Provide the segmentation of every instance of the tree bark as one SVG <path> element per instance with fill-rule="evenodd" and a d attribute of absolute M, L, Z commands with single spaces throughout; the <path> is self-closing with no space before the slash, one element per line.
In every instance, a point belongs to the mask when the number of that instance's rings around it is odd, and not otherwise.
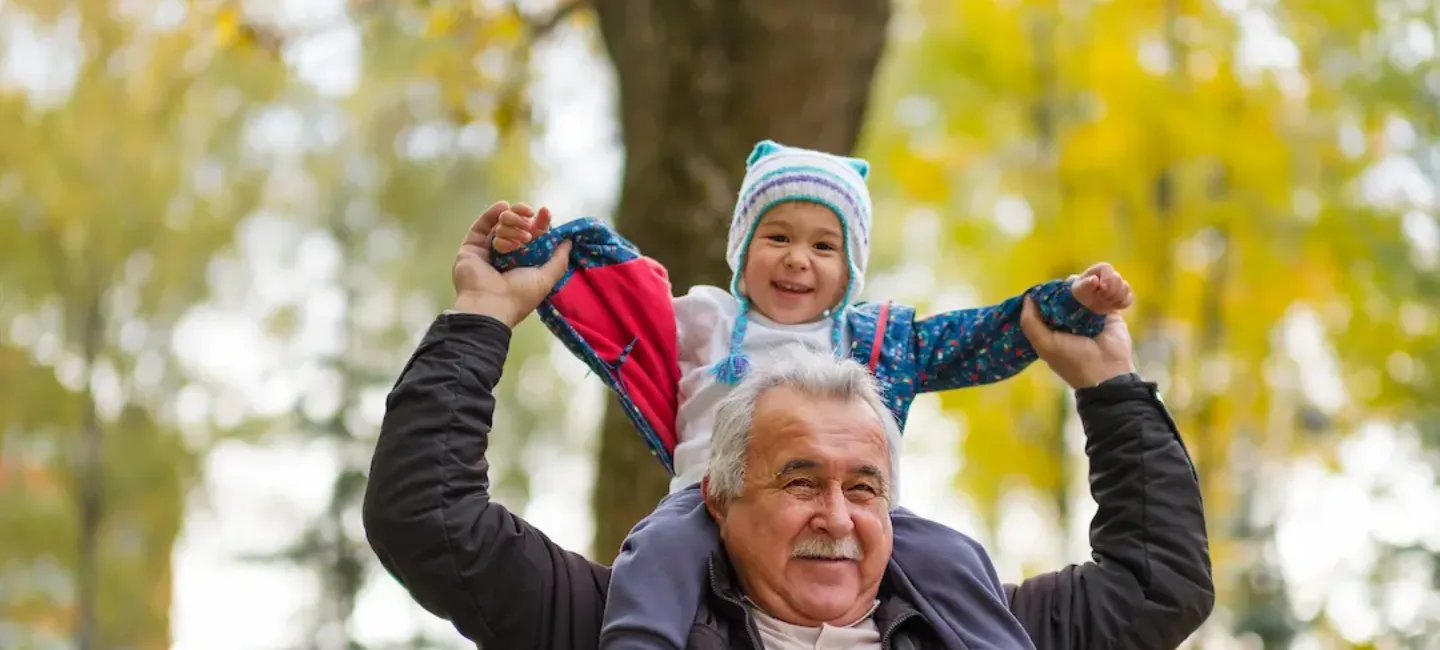
<path fill-rule="evenodd" d="M 834 152 L 851 152 L 856 145 L 868 104 L 871 86 L 885 44 L 891 8 L 889 0 L 594 0 L 600 31 L 617 73 L 620 124 L 626 157 L 615 227 L 668 270 L 677 295 L 696 284 L 727 286 L 730 273 L 725 261 L 726 234 L 744 170 L 744 160 L 755 143 L 763 139 Z M 613 558 L 628 530 L 652 509 L 666 490 L 668 477 L 642 444 L 632 425 L 613 407 L 604 418 L 593 504 L 596 526 L 592 557 L 602 562 Z"/>

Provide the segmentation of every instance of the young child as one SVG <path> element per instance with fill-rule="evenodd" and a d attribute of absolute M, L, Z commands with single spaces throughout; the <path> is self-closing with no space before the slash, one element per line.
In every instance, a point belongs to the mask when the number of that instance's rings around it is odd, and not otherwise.
<path fill-rule="evenodd" d="M 1024 296 L 1032 298 L 1049 327 L 1092 337 L 1103 329 L 1104 315 L 1130 306 L 1130 286 L 1107 264 L 1094 265 L 1081 276 L 1042 284 L 997 305 L 916 319 L 912 308 L 886 302 L 854 304 L 865 279 L 872 221 L 867 162 L 763 141 L 751 153 L 728 237 L 726 257 L 734 274 L 728 291 L 701 285 L 672 300 L 663 269 L 598 222 L 584 218 L 550 230 L 548 210 L 517 205 L 503 213 L 494 233 L 497 268 L 542 264 L 560 241 L 572 240 L 571 268 L 539 311 L 544 323 L 620 395 L 623 407 L 673 476 L 670 495 L 629 533 L 616 560 L 601 635 L 602 648 L 683 648 L 705 589 L 707 559 L 720 548 L 717 529 L 705 511 L 698 486 L 708 463 L 708 444 L 718 402 L 752 365 L 789 348 L 804 346 L 852 357 L 871 368 L 901 426 L 915 394 L 992 383 L 1013 376 L 1037 358 L 1018 325 Z M 1008 611 L 1007 599 L 994 570 L 975 540 L 900 508 L 893 513 L 894 559 L 926 602 L 923 612 L 946 634 L 948 647 L 1002 647 L 1005 639 L 1028 647 L 1028 638 Z M 956 593 L 957 585 L 979 584 L 984 593 Z"/>

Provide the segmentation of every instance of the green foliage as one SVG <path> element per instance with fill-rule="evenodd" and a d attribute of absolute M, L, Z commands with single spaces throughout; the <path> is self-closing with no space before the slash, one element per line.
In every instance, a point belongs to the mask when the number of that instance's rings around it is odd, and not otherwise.
<path fill-rule="evenodd" d="M 271 204 L 287 221 L 338 254 L 332 277 L 313 294 L 303 292 L 275 307 L 273 335 L 296 351 L 295 365 L 317 367 L 320 380 L 306 388 L 295 411 L 270 427 L 270 435 L 314 440 L 330 448 L 341 464 L 331 487 L 327 506 L 286 545 L 252 559 L 302 566 L 318 578 L 321 593 L 308 617 L 307 648 L 363 648 L 351 629 L 357 596 L 371 579 L 387 580 L 357 528 L 369 459 L 380 422 L 364 415 L 390 388 L 424 328 L 450 301 L 448 267 L 470 222 L 494 199 L 515 197 L 529 177 L 528 121 L 513 112 L 527 71 L 513 53 L 527 48 L 530 36 L 518 15 L 507 9 L 462 8 L 448 3 L 400 4 L 360 8 L 353 19 L 361 42 L 358 81 L 340 92 L 320 93 L 297 84 L 282 99 L 307 122 L 335 124 L 337 135 L 303 143 L 290 171 L 304 189 Z M 528 490 L 528 468 L 522 459 L 555 417 L 554 400 L 521 399 L 522 380 L 502 383 L 492 454 L 501 470 L 495 485 L 512 507 L 521 508 Z M 541 327 L 526 327 L 516 331 L 506 375 L 518 379 L 531 361 L 548 353 L 551 338 Z M 306 349 L 306 334 L 293 326 L 306 315 L 337 320 L 332 346 L 323 351 Z M 336 313 L 315 311 L 318 297 L 337 296 Z M 498 71 L 475 63 L 496 58 L 510 62 Z"/>
<path fill-rule="evenodd" d="M 1216 3 L 1199 1 L 1082 3 L 916 0 L 911 19 L 926 28 L 894 49 L 865 152 L 876 160 L 877 201 L 898 216 L 922 207 L 940 214 L 944 242 L 935 250 L 904 253 L 936 260 L 937 285 L 964 283 L 974 288 L 982 304 L 1018 293 L 1031 284 L 1077 272 L 1093 261 L 1111 261 L 1130 279 L 1139 301 L 1129 318 L 1145 374 L 1159 380 L 1202 475 L 1222 604 L 1239 608 L 1237 619 L 1271 629 L 1267 637 L 1281 644 L 1292 619 L 1255 623 L 1266 607 L 1289 616 L 1283 592 L 1255 592 L 1256 575 L 1272 573 L 1259 551 L 1274 528 L 1241 526 L 1242 500 L 1262 463 L 1309 456 L 1332 460 L 1338 442 L 1363 420 L 1405 421 L 1433 411 L 1437 391 L 1428 373 L 1436 348 L 1434 263 L 1418 266 L 1405 230 L 1433 217 L 1433 208 L 1368 198 L 1376 167 L 1396 154 L 1435 158 L 1435 59 L 1406 66 L 1379 44 L 1399 35 L 1396 13 L 1408 12 L 1434 34 L 1434 3 L 1292 2 L 1247 7 L 1245 19 Z M 967 423 L 960 485 L 993 526 L 1004 495 L 1019 488 L 1047 495 L 1063 519 L 1082 482 L 1069 473 L 1077 447 L 1065 442 L 1065 399 L 1047 373 L 1031 372 L 999 385 L 942 396 L 945 407 Z M 1287 325 L 1314 312 L 1339 352 L 1349 399 L 1343 404 L 1315 403 L 1300 375 L 1308 371 L 1285 348 Z M 1265 52 L 1294 46 L 1298 65 L 1257 59 L 1255 24 L 1268 17 L 1279 27 Z M 1403 151 L 1390 142 L 1398 130 L 1417 133 Z M 923 212 L 910 226 L 931 227 Z"/>
<path fill-rule="evenodd" d="M 23 648 L 79 633 L 85 647 L 168 648 L 171 553 L 186 495 L 197 477 L 196 450 L 187 444 L 176 417 L 176 393 L 188 383 L 170 352 L 169 332 L 188 307 L 207 293 L 204 281 L 211 257 L 228 244 L 233 226 L 259 201 L 269 169 L 246 150 L 244 135 L 256 107 L 269 100 L 286 76 L 284 65 L 272 56 L 217 42 L 212 28 L 223 7 L 192 3 L 178 20 L 160 25 L 144 16 L 113 13 L 112 2 L 71 2 L 10 2 L 0 9 L 0 22 L 51 37 L 29 55 L 53 62 L 50 76 L 0 93 L 0 285 L 0 330 L 10 335 L 0 346 L 6 397 L 0 399 L 0 481 L 6 534 L 0 538 L 0 580 L 20 588 L 6 591 L 0 645 Z M 95 527 L 87 527 L 81 515 L 84 493 L 99 497 Z M 96 603 L 88 631 L 82 607 L 87 601 Z M 94 556 L 80 557 L 85 538 L 93 539 Z"/>

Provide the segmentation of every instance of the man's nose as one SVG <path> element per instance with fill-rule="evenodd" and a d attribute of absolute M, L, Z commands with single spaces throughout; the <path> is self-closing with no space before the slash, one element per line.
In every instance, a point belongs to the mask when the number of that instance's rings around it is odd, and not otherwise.
<path fill-rule="evenodd" d="M 854 526 L 850 511 L 850 505 L 844 494 L 843 489 L 838 486 L 834 486 L 826 491 L 824 498 L 818 501 L 817 505 L 819 509 L 812 520 L 812 527 L 831 538 L 838 539 L 850 536 L 854 530 Z"/>

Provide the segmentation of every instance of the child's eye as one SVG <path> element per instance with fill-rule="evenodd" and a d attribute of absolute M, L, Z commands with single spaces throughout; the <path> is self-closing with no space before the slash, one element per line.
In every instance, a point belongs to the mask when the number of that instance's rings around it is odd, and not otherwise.
<path fill-rule="evenodd" d="M 815 248 L 824 251 L 835 251 L 838 249 L 836 247 L 826 242 L 816 243 Z"/>
<path fill-rule="evenodd" d="M 786 243 L 790 240 L 787 236 L 778 234 L 767 235 L 766 239 L 778 243 Z"/>

